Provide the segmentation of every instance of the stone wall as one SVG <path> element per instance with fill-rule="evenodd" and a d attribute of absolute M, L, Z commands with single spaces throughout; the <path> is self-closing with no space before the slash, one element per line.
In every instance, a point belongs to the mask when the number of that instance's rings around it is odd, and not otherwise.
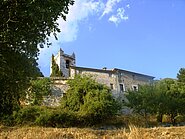
<path fill-rule="evenodd" d="M 51 86 L 51 95 L 44 98 L 43 105 L 48 106 L 53 106 L 51 107 L 59 106 L 60 102 L 61 99 L 66 92 L 68 88 L 68 85 L 66 84 L 67 80 L 66 78 L 51 78 L 52 83 Z"/>
<path fill-rule="evenodd" d="M 109 87 L 111 88 L 111 84 L 113 85 L 112 92 L 115 97 L 119 97 L 120 96 L 120 92 L 119 92 L 117 84 L 118 84 L 117 81 L 117 74 L 115 72 L 109 71 L 104 70 L 106 71 L 101 70 L 103 71 L 101 72 L 97 71 L 99 70 L 94 70 L 90 71 L 87 69 L 88 70 L 82 69 L 77 69 L 71 68 L 70 71 L 70 77 L 73 78 L 74 78 L 74 76 L 78 74 L 91 76 L 93 78 L 99 83 L 104 84 Z"/>
<path fill-rule="evenodd" d="M 153 78 L 154 77 L 145 75 L 127 71 L 121 70 L 108 70 L 84 68 L 75 67 L 71 67 L 70 70 L 70 77 L 68 78 L 60 78 L 62 77 L 55 78 L 51 78 L 52 82 L 53 82 L 51 86 L 52 88 L 52 94 L 44 99 L 44 105 L 49 106 L 58 106 L 60 102 L 61 97 L 65 94 L 68 88 L 67 83 L 66 85 L 67 80 L 72 79 L 78 74 L 84 75 L 88 75 L 95 79 L 98 82 L 102 84 L 104 84 L 110 88 L 114 97 L 119 99 L 122 100 L 126 101 L 125 98 L 125 91 L 132 90 L 136 90 L 138 89 L 138 85 L 141 85 L 151 83 L 153 80 Z"/>
<path fill-rule="evenodd" d="M 123 98 L 124 96 L 125 91 L 132 90 L 138 90 L 138 85 L 142 85 L 147 84 L 152 82 L 154 77 L 146 75 L 128 71 L 124 70 L 116 69 L 111 70 L 101 69 L 95 69 L 79 67 L 71 67 L 70 70 L 70 77 L 73 78 L 74 78 L 74 76 L 78 74 L 84 75 L 89 75 L 93 77 L 97 82 L 104 84 L 111 88 L 112 90 L 113 95 L 117 98 L 119 97 Z"/>
<path fill-rule="evenodd" d="M 129 72 L 131 73 L 127 72 L 121 72 L 120 74 L 119 72 L 118 79 L 119 81 L 117 82 L 124 84 L 125 88 L 126 91 L 130 90 L 134 90 L 134 88 L 135 86 L 137 90 L 138 89 L 138 85 L 142 85 L 147 84 L 152 82 L 154 80 L 150 77 L 148 77 L 140 74 Z"/>

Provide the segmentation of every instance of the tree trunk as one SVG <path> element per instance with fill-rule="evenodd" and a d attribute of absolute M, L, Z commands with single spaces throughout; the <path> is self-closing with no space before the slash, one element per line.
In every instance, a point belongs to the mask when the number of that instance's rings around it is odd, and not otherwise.
<path fill-rule="evenodd" d="M 157 121 L 161 123 L 162 123 L 163 118 L 163 114 L 161 113 L 160 112 L 157 116 Z"/>
<path fill-rule="evenodd" d="M 177 114 L 171 114 L 171 118 L 170 116 L 171 120 L 171 122 L 174 127 L 176 125 L 176 121 L 175 116 L 176 118 Z"/>

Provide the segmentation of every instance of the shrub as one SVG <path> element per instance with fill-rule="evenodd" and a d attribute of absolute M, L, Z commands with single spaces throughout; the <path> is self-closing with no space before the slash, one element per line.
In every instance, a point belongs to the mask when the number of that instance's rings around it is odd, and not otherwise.
<path fill-rule="evenodd" d="M 15 119 L 15 123 L 18 124 L 34 124 L 35 121 L 38 116 L 40 116 L 41 108 L 42 107 L 34 106 L 27 106 L 21 109 L 17 112 L 15 112 L 13 116 Z"/>
<path fill-rule="evenodd" d="M 6 123 L 6 125 L 13 123 L 21 125 L 35 125 L 49 127 L 66 127 L 79 126 L 77 125 L 81 122 L 80 121 L 77 114 L 73 112 L 69 111 L 61 111 L 61 109 L 57 108 L 50 108 L 38 106 L 27 106 L 14 113 L 12 117 L 9 117 L 4 120 L 4 123 Z"/>
<path fill-rule="evenodd" d="M 41 105 L 43 101 L 43 97 L 46 96 L 50 95 L 51 93 L 50 83 L 51 83 L 49 78 L 43 78 L 41 79 L 31 80 L 30 83 L 30 85 L 26 93 L 27 93 L 27 95 L 26 99 L 27 103 L 28 103 L 34 106 L 35 105 Z"/>
<path fill-rule="evenodd" d="M 74 112 L 72 113 L 77 113 L 78 117 L 77 117 L 83 124 L 92 125 L 98 123 L 111 117 L 116 114 L 121 107 L 117 100 L 114 99 L 110 90 L 107 86 L 98 83 L 94 80 L 87 76 L 83 76 L 77 75 L 73 80 L 69 80 L 68 82 L 69 88 L 67 91 L 66 95 L 61 99 L 61 106 L 62 110 L 68 110 Z"/>
<path fill-rule="evenodd" d="M 3 115 L 5 116 L 1 117 L 0 121 L 0 125 L 3 124 L 1 125 L 10 126 L 14 126 L 15 125 L 14 118 L 12 115 Z"/>

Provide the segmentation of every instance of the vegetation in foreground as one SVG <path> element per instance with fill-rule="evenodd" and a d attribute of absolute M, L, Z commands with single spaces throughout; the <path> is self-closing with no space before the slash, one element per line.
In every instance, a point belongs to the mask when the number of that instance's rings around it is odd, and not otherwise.
<path fill-rule="evenodd" d="M 125 101 L 123 105 L 124 105 L 132 109 L 134 114 L 135 113 L 136 113 L 143 116 L 144 117 L 146 121 L 146 126 L 147 124 L 147 119 L 149 115 L 156 115 L 157 117 L 157 121 L 160 123 L 164 122 L 163 121 L 163 116 L 167 114 L 170 118 L 170 122 L 174 125 L 176 125 L 179 121 L 177 120 L 181 118 L 179 117 L 184 117 L 185 113 L 185 69 L 181 68 L 178 74 L 177 75 L 177 79 L 172 79 L 168 78 L 158 81 L 154 82 L 153 84 L 149 84 L 141 86 L 138 87 L 140 88 L 136 91 L 128 91 L 126 94 L 127 101 Z"/>
<path fill-rule="evenodd" d="M 120 110 L 124 105 L 133 110 L 133 115 L 138 115 L 142 116 L 145 121 L 145 126 L 149 127 L 152 126 L 148 118 L 151 116 L 158 117 L 154 119 L 157 125 L 164 122 L 164 116 L 170 117 L 170 122 L 174 125 L 181 123 L 185 121 L 185 108 L 184 110 L 185 102 L 185 93 L 184 82 L 179 78 L 184 77 L 181 69 L 178 75 L 178 80 L 167 79 L 163 80 L 151 85 L 140 86 L 138 91 L 129 91 L 126 95 L 127 101 L 123 102 L 118 102 L 120 101 L 114 99 L 110 90 L 107 86 L 98 83 L 89 76 L 77 76 L 73 79 L 68 81 L 69 88 L 66 94 L 61 99 L 61 106 L 54 108 L 50 108 L 41 106 L 44 95 L 48 95 L 50 82 L 48 79 L 42 79 L 31 81 L 29 89 L 28 89 L 32 99 L 30 106 L 25 106 L 16 110 L 10 115 L 3 115 L 0 119 L 2 124 L 9 125 L 32 125 L 48 127 L 78 127 L 95 126 L 104 122 L 121 114 Z M 127 125 L 127 123 L 121 122 Z M 133 124 L 137 126 L 137 123 Z"/>
<path fill-rule="evenodd" d="M 24 1 L 24 0 L 17 1 L 7 0 L 1 0 L 0 3 L 0 52 L 0 118 L 4 115 L 11 115 L 13 112 L 18 110 L 21 102 L 25 95 L 25 91 L 29 86 L 30 78 L 35 78 L 42 75 L 38 67 L 37 59 L 40 51 L 38 45 L 41 48 L 52 45 L 49 38 L 53 34 L 57 39 L 57 33 L 60 33 L 59 25 L 57 22 L 58 19 L 66 20 L 66 16 L 69 11 L 69 6 L 74 4 L 74 0 L 53 0 L 49 1 L 31 0 Z"/>

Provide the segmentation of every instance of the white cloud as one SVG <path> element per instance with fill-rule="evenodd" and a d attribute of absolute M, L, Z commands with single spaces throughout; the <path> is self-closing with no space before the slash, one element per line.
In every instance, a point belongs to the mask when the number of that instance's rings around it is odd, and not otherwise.
<path fill-rule="evenodd" d="M 77 38 L 79 29 L 79 25 L 83 22 L 87 22 L 89 17 L 92 15 L 95 15 L 100 18 L 107 14 L 113 13 L 113 14 L 109 19 L 108 17 L 109 20 L 117 25 L 123 20 L 127 20 L 128 18 L 129 17 L 125 15 L 125 11 L 122 7 L 117 9 L 118 2 L 119 3 L 123 0 L 109 0 L 105 3 L 101 0 L 75 0 L 75 4 L 74 5 L 69 7 L 69 14 L 67 14 L 67 21 L 63 21 L 60 17 L 58 20 L 60 30 L 61 28 L 61 33 L 57 34 L 58 40 L 57 39 L 56 41 L 54 37 L 49 38 L 52 43 L 52 46 L 48 48 L 44 48 L 40 50 L 39 63 L 40 66 L 41 64 L 41 69 L 49 69 L 49 63 L 51 56 L 52 53 L 56 54 L 59 49 L 62 43 L 75 41 Z M 94 30 L 93 24 L 88 22 L 89 26 L 88 28 L 90 32 Z M 130 8 L 129 4 L 127 4 L 125 8 Z"/>
<path fill-rule="evenodd" d="M 119 19 L 117 19 L 119 18 L 114 15 L 112 15 L 109 19 L 109 21 L 113 22 L 117 25 Z"/>
<path fill-rule="evenodd" d="M 117 14 L 116 15 L 112 15 L 109 19 L 109 21 L 115 23 L 117 26 L 122 20 L 126 20 L 124 21 L 128 20 L 128 16 L 126 15 L 125 14 L 125 9 L 123 8 L 118 8 L 117 10 Z"/>
<path fill-rule="evenodd" d="M 103 2 L 100 1 L 102 0 L 97 1 L 93 0 L 75 0 L 75 4 L 74 5 L 69 7 L 69 12 L 67 15 L 67 21 L 64 21 L 64 20 L 60 18 L 58 19 L 59 27 L 61 30 L 60 34 L 57 34 L 58 41 L 57 39 L 56 41 L 54 37 L 50 37 L 50 42 L 52 42 L 52 46 L 51 46 L 48 48 L 46 48 L 40 49 L 40 53 L 38 62 L 41 66 L 41 70 L 48 69 L 49 69 L 49 63 L 52 53 L 56 54 L 59 49 L 63 43 L 68 42 L 75 41 L 77 38 L 78 33 L 79 29 L 79 25 L 81 22 L 86 20 L 91 15 L 93 15 L 99 13 L 103 11 L 104 6 Z M 90 30 L 92 30 L 91 27 Z"/>
<path fill-rule="evenodd" d="M 105 6 L 103 13 L 101 17 L 102 17 L 107 14 L 108 14 L 113 11 L 114 5 L 115 7 L 117 3 L 121 2 L 121 0 L 108 0 Z"/>
<path fill-rule="evenodd" d="M 127 3 L 126 8 L 130 9 L 130 5 L 128 4 Z"/>
<path fill-rule="evenodd" d="M 99 13 L 101 11 L 102 11 L 104 4 L 100 1 L 95 1 L 95 2 L 92 0 L 76 0 L 74 5 L 69 7 L 69 14 L 67 16 L 67 20 L 66 22 L 60 19 L 59 20 L 59 27 L 61 28 L 61 32 L 59 36 L 63 42 L 68 42 L 76 40 L 77 36 L 79 23 L 85 20 L 90 16 L 88 15 L 93 15 Z"/>

